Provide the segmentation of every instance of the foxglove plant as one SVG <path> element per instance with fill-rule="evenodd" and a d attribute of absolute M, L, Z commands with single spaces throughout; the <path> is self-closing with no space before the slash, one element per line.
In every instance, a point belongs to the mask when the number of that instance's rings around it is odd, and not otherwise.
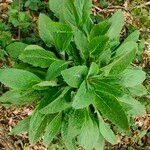
<path fill-rule="evenodd" d="M 11 89 L 0 97 L 0 101 L 5 104 L 12 104 L 16 105 L 35 104 L 35 109 L 32 115 L 23 120 L 15 127 L 11 131 L 12 134 L 17 134 L 28 131 L 30 144 L 34 144 L 42 138 L 45 145 L 48 146 L 54 138 L 58 136 L 62 138 L 68 150 L 76 150 L 76 146 L 79 145 L 88 150 L 94 149 L 99 150 L 103 148 L 104 139 L 113 144 L 117 144 L 117 139 L 109 124 L 104 121 L 104 118 L 108 119 L 117 128 L 123 132 L 129 130 L 129 116 L 142 115 L 145 111 L 144 106 L 138 102 L 135 98 L 143 95 L 147 92 L 142 83 L 145 79 L 145 74 L 140 67 L 133 67 L 132 64 L 138 50 L 138 46 L 137 42 L 139 37 L 139 31 L 132 32 L 124 41 L 120 41 L 120 33 L 124 24 L 124 19 L 122 11 L 118 11 L 109 18 L 97 24 L 93 23 L 90 17 L 90 12 L 92 5 L 92 0 L 50 0 L 49 5 L 50 9 L 59 20 L 57 23 L 44 14 L 40 14 L 38 21 L 38 26 L 39 34 L 46 46 L 43 48 L 37 45 L 27 45 L 18 41 L 9 45 L 6 49 L 12 59 L 16 59 L 18 63 L 12 68 L 4 68 L 0 70 L 0 81 Z"/>

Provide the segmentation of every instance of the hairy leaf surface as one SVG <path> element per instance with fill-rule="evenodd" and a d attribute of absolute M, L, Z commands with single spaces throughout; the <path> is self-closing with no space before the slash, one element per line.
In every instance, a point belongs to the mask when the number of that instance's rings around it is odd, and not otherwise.
<path fill-rule="evenodd" d="M 28 117 L 22 120 L 11 130 L 11 134 L 16 135 L 21 133 L 28 132 L 29 129 L 30 119 L 32 117 Z"/>
<path fill-rule="evenodd" d="M 128 120 L 126 115 L 122 107 L 118 101 L 114 96 L 110 94 L 105 92 L 106 93 L 98 91 L 97 90 L 96 95 L 95 103 L 94 103 L 96 108 L 105 116 L 117 126 L 122 129 L 124 130 L 128 130 Z"/>
<path fill-rule="evenodd" d="M 122 28 L 124 24 L 124 19 L 123 12 L 120 10 L 115 13 L 113 15 L 110 19 L 109 22 L 110 20 L 111 25 L 108 31 L 108 33 L 107 33 L 111 40 L 116 39 L 118 39 Z"/>
<path fill-rule="evenodd" d="M 58 114 L 49 124 L 46 129 L 44 136 L 44 141 L 43 141 L 45 145 L 49 145 L 50 143 L 56 135 L 58 132 L 60 128 L 62 116 L 61 114 Z"/>
<path fill-rule="evenodd" d="M 0 72 L 0 82 L 1 82 L 11 88 L 15 90 L 25 90 L 32 87 L 35 84 L 41 81 L 41 79 L 32 73 L 28 71 L 24 70 L 11 68 L 12 69 L 7 68 L 5 69 L 1 69 Z"/>
<path fill-rule="evenodd" d="M 33 90 L 30 90 L 26 91 L 9 91 L 4 94 L 0 97 L 0 102 L 9 103 L 16 105 L 23 105 L 32 103 L 34 100 L 37 100 L 41 98 L 41 93 Z"/>
<path fill-rule="evenodd" d="M 133 87 L 138 85 L 142 83 L 146 78 L 146 73 L 140 69 L 138 69 L 134 68 L 136 69 L 132 68 L 131 69 L 127 69 L 124 71 L 122 77 L 121 75 L 121 79 L 120 83 L 126 87 Z"/>
<path fill-rule="evenodd" d="M 51 44 L 54 44 L 56 48 L 58 51 L 62 51 L 65 50 L 71 41 L 73 35 L 72 30 L 69 26 L 63 23 L 58 22 L 54 22 L 47 16 L 43 14 L 40 14 L 38 24 L 39 32 L 40 36 L 45 43 L 49 46 L 51 46 Z"/>
<path fill-rule="evenodd" d="M 90 40 L 94 38 L 95 37 L 102 35 L 105 35 L 107 32 L 111 24 L 107 21 L 102 21 L 104 22 L 100 22 L 99 24 L 94 25 L 94 26 L 91 31 L 90 34 Z"/>
<path fill-rule="evenodd" d="M 96 144 L 99 137 L 99 132 L 98 127 L 95 121 L 95 120 L 92 119 L 89 115 L 90 114 L 87 114 L 85 122 L 83 125 L 83 127 L 82 127 L 80 135 L 78 137 L 78 141 L 81 146 L 87 150 L 89 150 L 93 149 Z"/>
<path fill-rule="evenodd" d="M 26 63 L 28 63 L 36 67 L 47 68 L 53 63 L 56 59 L 55 55 L 51 52 L 47 51 L 41 47 L 36 45 L 30 45 L 26 47 L 24 51 L 23 51 L 19 57 L 19 59 Z"/>
<path fill-rule="evenodd" d="M 78 88 L 84 79 L 84 78 L 87 74 L 88 69 L 87 68 L 86 66 L 76 66 L 71 68 L 70 68 L 63 71 L 61 73 L 63 77 L 65 82 L 72 87 L 77 88 Z"/>
<path fill-rule="evenodd" d="M 124 107 L 125 104 L 128 105 L 129 109 L 130 108 L 128 112 L 129 114 L 134 116 L 143 115 L 145 114 L 145 108 L 140 102 L 133 98 L 127 95 L 122 96 L 124 97 L 119 98 L 119 100 Z"/>
<path fill-rule="evenodd" d="M 35 144 L 41 137 L 41 136 L 43 133 L 47 124 L 48 118 L 48 116 L 44 115 L 39 112 L 39 108 L 37 108 L 33 113 L 30 120 L 29 131 L 29 140 L 31 144 Z"/>
<path fill-rule="evenodd" d="M 70 102 L 66 101 L 68 100 L 68 95 L 67 94 L 69 90 L 69 88 L 68 88 L 64 89 L 64 90 L 58 98 L 57 98 L 48 105 L 39 111 L 43 114 L 51 114 L 63 111 L 64 110 L 67 108 L 69 108 L 71 106 Z"/>
<path fill-rule="evenodd" d="M 72 106 L 76 109 L 78 109 L 86 107 L 90 105 L 94 101 L 95 97 L 95 96 L 92 90 L 88 89 L 87 84 L 85 81 L 83 81 L 78 90 L 74 98 Z"/>
<path fill-rule="evenodd" d="M 66 68 L 67 70 L 67 67 L 69 63 L 70 62 L 68 62 L 61 60 L 57 60 L 51 64 L 47 72 L 46 79 L 47 80 L 53 80 L 57 77 L 61 75 L 61 71 L 65 70 Z"/>
<path fill-rule="evenodd" d="M 12 43 L 6 47 L 6 50 L 11 57 L 12 58 L 15 60 L 17 59 L 19 55 L 20 55 L 27 45 L 27 44 L 20 42 L 15 42 L 13 43 Z"/>
<path fill-rule="evenodd" d="M 117 143 L 117 138 L 113 131 L 109 128 L 111 127 L 106 123 L 105 123 L 103 119 L 100 115 L 101 114 L 98 115 L 99 121 L 99 128 L 100 132 L 105 139 L 109 142 L 114 145 L 115 144 Z"/>

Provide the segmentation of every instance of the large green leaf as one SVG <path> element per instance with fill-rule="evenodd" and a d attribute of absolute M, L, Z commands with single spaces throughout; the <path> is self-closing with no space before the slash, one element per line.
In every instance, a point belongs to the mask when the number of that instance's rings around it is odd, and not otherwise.
<path fill-rule="evenodd" d="M 95 25 L 92 29 L 90 33 L 90 40 L 97 36 L 104 35 L 106 34 L 110 26 L 110 23 L 107 21 L 102 21 L 104 22 L 100 22 L 100 23 Z"/>
<path fill-rule="evenodd" d="M 85 110 L 83 109 L 80 109 L 76 110 L 71 110 L 71 111 L 70 115 L 67 115 L 64 117 L 63 123 L 62 121 L 61 131 L 61 135 L 63 139 L 63 141 L 64 141 L 67 148 L 67 149 L 71 150 L 75 150 L 77 149 L 75 145 L 75 140 L 76 136 L 80 134 L 80 132 L 85 120 Z M 67 117 L 69 116 L 69 118 Z"/>
<path fill-rule="evenodd" d="M 94 150 L 104 150 L 105 144 L 105 140 L 101 134 L 100 133 L 99 138 L 94 148 L 96 149 Z"/>
<path fill-rule="evenodd" d="M 27 45 L 27 44 L 20 42 L 16 42 L 12 43 L 6 47 L 6 50 L 10 56 L 12 58 L 16 60 L 18 57 L 20 55 Z"/>
<path fill-rule="evenodd" d="M 58 87 L 49 87 L 45 90 L 43 90 L 41 91 L 45 94 L 42 96 L 42 98 L 39 103 L 39 109 L 41 109 L 45 107 L 53 101 L 62 93 L 62 89 L 61 89 Z"/>
<path fill-rule="evenodd" d="M 61 51 L 66 49 L 70 42 L 71 42 L 73 34 L 71 27 L 63 23 L 58 22 L 54 22 L 47 16 L 43 14 L 40 14 L 39 18 L 38 23 L 39 32 L 40 36 L 45 43 L 49 46 L 51 46 L 51 44 L 54 44 L 57 50 Z"/>
<path fill-rule="evenodd" d="M 90 105 L 94 100 L 95 96 L 92 90 L 88 89 L 86 81 L 83 81 L 74 98 L 72 106 L 76 109 L 78 109 L 86 107 Z"/>
<path fill-rule="evenodd" d="M 61 75 L 61 71 L 65 70 L 66 68 L 67 70 L 67 67 L 69 63 L 70 62 L 67 62 L 62 60 L 58 60 L 54 62 L 53 62 L 50 66 L 47 72 L 46 79 L 47 80 L 55 80 L 55 78 Z"/>
<path fill-rule="evenodd" d="M 63 10 L 64 6 L 63 8 L 64 4 L 64 1 L 60 0 L 49 0 L 49 6 L 50 10 L 54 12 L 55 16 L 61 19 L 63 18 Z"/>
<path fill-rule="evenodd" d="M 139 40 L 140 32 L 137 30 L 133 32 L 123 41 L 125 42 L 132 41 L 137 42 Z"/>
<path fill-rule="evenodd" d="M 118 11 L 114 14 L 112 16 L 109 20 L 111 24 L 110 29 L 109 27 L 108 33 L 107 33 L 110 39 L 110 40 L 117 39 L 118 39 L 121 31 L 124 24 L 124 16 L 122 11 L 120 10 Z"/>
<path fill-rule="evenodd" d="M 30 120 L 29 131 L 29 140 L 31 144 L 35 144 L 41 137 L 46 127 L 48 119 L 48 116 L 46 115 L 41 114 L 39 110 L 39 108 L 36 108 L 32 115 Z"/>
<path fill-rule="evenodd" d="M 23 51 L 19 57 L 19 59 L 26 63 L 30 64 L 36 67 L 47 68 L 53 63 L 56 59 L 55 55 L 51 52 L 47 51 L 41 47 L 36 45 L 30 45 L 26 47 L 24 51 Z"/>
<path fill-rule="evenodd" d="M 89 70 L 87 77 L 93 76 L 98 74 L 99 72 L 99 66 L 94 62 L 92 62 L 90 67 Z"/>
<path fill-rule="evenodd" d="M 62 115 L 60 114 L 58 114 L 49 124 L 46 129 L 44 136 L 44 141 L 43 141 L 45 145 L 49 145 L 58 132 L 60 128 L 61 124 Z"/>
<path fill-rule="evenodd" d="M 126 69 L 123 73 L 121 77 L 120 82 L 123 86 L 128 87 L 133 87 L 138 85 L 142 83 L 146 78 L 146 73 L 140 69 L 134 68 L 128 68 L 130 69 Z"/>
<path fill-rule="evenodd" d="M 94 38 L 90 41 L 89 45 L 89 49 L 88 47 L 90 55 L 95 58 L 99 58 L 100 54 L 105 50 L 108 43 L 108 37 L 106 36 L 98 36 Z"/>
<path fill-rule="evenodd" d="M 136 42 L 132 41 L 128 41 L 123 43 L 119 46 L 120 47 L 116 49 L 116 53 L 114 59 L 116 59 L 129 52 L 133 51 L 133 49 L 136 49 L 137 51 L 138 47 L 138 46 Z"/>
<path fill-rule="evenodd" d="M 138 85 L 133 87 L 129 87 L 128 89 L 130 94 L 135 97 L 140 97 L 146 95 L 147 95 L 147 89 L 145 88 L 146 87 L 141 84 Z"/>
<path fill-rule="evenodd" d="M 68 133 L 68 115 L 66 113 L 65 115 L 62 122 L 61 129 L 61 136 L 64 141 L 65 141 Z"/>
<path fill-rule="evenodd" d="M 71 106 L 70 102 L 66 101 L 69 99 L 67 98 L 70 98 L 68 94 L 70 93 L 69 90 L 71 88 L 66 87 L 68 88 L 65 88 L 64 90 L 58 98 L 57 98 L 48 105 L 39 111 L 43 114 L 51 114 L 55 113 L 60 112 L 70 107 Z"/>
<path fill-rule="evenodd" d="M 101 117 L 99 113 L 98 112 L 99 124 L 99 128 L 100 132 L 105 139 L 113 145 L 117 143 L 117 138 L 113 131 L 111 130 L 108 124 L 104 122 L 103 118 Z"/>
<path fill-rule="evenodd" d="M 66 147 L 67 147 L 68 150 L 76 150 L 76 146 L 74 140 L 73 142 L 72 138 L 69 138 L 68 140 L 68 118 L 67 114 L 66 114 L 63 120 L 61 128 L 61 136 L 64 142 Z"/>
<path fill-rule="evenodd" d="M 32 73 L 31 72 L 19 69 L 10 68 L 12 69 L 6 68 L 8 69 L 1 69 L 0 72 L 0 82 L 1 82 L 11 88 L 15 90 L 25 90 L 32 87 L 35 84 L 41 81 L 41 79 L 37 77 L 37 76 Z"/>
<path fill-rule="evenodd" d="M 75 26 L 82 27 L 85 22 L 86 22 L 90 15 L 90 11 L 92 6 L 92 1 L 90 0 L 64 0 L 65 4 L 64 2 L 64 9 L 63 14 L 64 12 L 64 18 L 66 22 L 70 24 Z"/>
<path fill-rule="evenodd" d="M 74 4 L 74 0 L 64 0 L 64 3 L 63 14 L 65 22 L 69 24 L 74 26 L 78 25 L 80 20 L 79 21 L 79 17 L 76 9 Z"/>
<path fill-rule="evenodd" d="M 83 109 L 77 109 L 79 110 L 74 110 L 74 111 L 69 117 L 68 124 L 67 137 L 65 138 L 69 139 L 67 140 L 75 138 L 76 136 L 80 134 L 80 132 L 85 120 L 85 110 Z"/>
<path fill-rule="evenodd" d="M 89 79 L 89 83 L 97 90 L 104 92 L 107 92 L 111 94 L 116 96 L 117 97 L 122 95 L 123 93 L 119 86 L 116 85 L 111 83 L 113 79 L 107 80 L 106 78 L 105 80 L 100 78 L 101 77 L 96 76 L 98 77 L 92 77 Z M 114 82 L 116 82 L 115 80 Z"/>
<path fill-rule="evenodd" d="M 128 111 L 129 114 L 133 116 L 144 115 L 145 113 L 145 109 L 144 104 L 143 106 L 140 102 L 133 98 L 127 95 L 124 95 L 124 96 L 118 99 L 121 103 L 122 106 L 126 106 L 124 105 L 128 106 L 129 110 Z"/>
<path fill-rule="evenodd" d="M 103 67 L 109 64 L 111 60 L 111 57 L 112 53 L 110 49 L 106 49 L 108 50 L 103 51 L 99 58 L 99 61 L 100 67 Z"/>
<path fill-rule="evenodd" d="M 87 115 L 86 118 L 86 119 L 82 127 L 81 132 L 77 139 L 80 146 L 81 145 L 84 149 L 89 150 L 93 149 L 97 143 L 97 142 L 99 138 L 99 133 L 100 135 L 99 131 L 98 126 L 94 119 L 93 119 L 88 115 L 90 114 L 85 114 Z"/>
<path fill-rule="evenodd" d="M 43 14 L 40 14 L 38 21 L 38 28 L 39 34 L 41 38 L 45 43 L 47 46 L 51 46 L 53 41 L 53 34 L 54 34 L 52 30 L 54 29 L 51 27 L 51 25 L 53 22 L 49 17 Z"/>
<path fill-rule="evenodd" d="M 36 100 L 40 99 L 41 95 L 39 94 L 41 93 L 36 91 L 30 90 L 26 91 L 22 91 L 24 92 L 20 91 L 9 91 L 3 94 L 0 98 L 0 102 L 6 103 L 10 103 L 16 105 L 20 105 L 29 104 L 33 102 L 35 100 Z"/>
<path fill-rule="evenodd" d="M 128 67 L 135 57 L 136 55 L 137 49 L 137 45 L 136 43 L 131 41 L 132 42 L 127 42 L 123 44 L 117 49 L 115 57 L 112 63 L 107 66 L 103 68 L 100 69 L 105 72 L 105 75 L 108 75 L 110 73 L 112 75 L 117 75 L 121 73 Z"/>
<path fill-rule="evenodd" d="M 113 123 L 120 128 L 124 130 L 128 130 L 128 120 L 126 115 L 122 107 L 116 98 L 112 95 L 106 92 L 104 92 L 96 91 L 96 98 L 94 104 L 97 109 Z"/>
<path fill-rule="evenodd" d="M 84 24 L 86 22 L 90 15 L 90 13 L 92 6 L 92 0 L 74 0 L 74 4 L 78 14 L 80 20 L 82 20 L 82 24 Z"/>
<path fill-rule="evenodd" d="M 135 57 L 137 51 L 137 47 L 134 47 L 132 50 L 130 46 L 130 50 L 132 51 L 127 52 L 119 58 L 114 61 L 113 64 L 113 65 L 110 72 L 111 75 L 116 75 L 120 73 L 126 69 L 128 67 Z M 137 46 L 136 44 L 135 46 Z"/>
<path fill-rule="evenodd" d="M 28 117 L 22 120 L 11 130 L 11 134 L 16 135 L 21 133 L 28 132 L 29 129 L 30 119 L 32 117 Z"/>
<path fill-rule="evenodd" d="M 66 52 L 70 57 L 73 61 L 74 65 L 80 65 L 82 61 L 82 59 L 79 52 L 75 47 L 75 44 L 73 43 L 69 45 L 66 51 Z"/>
<path fill-rule="evenodd" d="M 62 75 L 64 79 L 65 82 L 72 87 L 78 88 L 84 79 L 85 76 L 87 75 L 88 69 L 86 66 L 77 66 L 70 68 L 63 71 L 62 70 Z"/>
<path fill-rule="evenodd" d="M 88 40 L 84 33 L 83 32 L 79 30 L 75 30 L 74 33 L 74 40 L 78 50 L 79 50 L 80 54 L 80 56 L 84 59 L 86 59 L 88 55 Z"/>
<path fill-rule="evenodd" d="M 91 30 L 94 25 L 92 19 L 90 17 L 86 19 L 88 20 L 85 22 L 84 23 L 82 28 L 84 29 L 80 29 L 85 32 L 85 33 L 88 37 L 88 41 L 90 39 L 89 36 Z"/>

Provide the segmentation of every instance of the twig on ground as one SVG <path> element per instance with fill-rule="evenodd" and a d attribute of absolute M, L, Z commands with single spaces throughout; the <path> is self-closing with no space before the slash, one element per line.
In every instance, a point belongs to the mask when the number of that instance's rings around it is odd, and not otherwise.
<path fill-rule="evenodd" d="M 123 9 L 125 11 L 129 12 L 129 9 L 124 8 L 126 7 L 118 6 L 113 6 L 103 9 L 97 6 L 94 6 L 93 4 L 93 8 L 94 8 L 99 12 L 105 12 L 103 13 L 107 12 L 111 12 L 109 13 L 114 12 L 115 9 Z"/>
<path fill-rule="evenodd" d="M 131 9 L 135 9 L 136 7 L 136 9 L 145 7 L 149 5 L 150 5 L 150 1 L 148 2 L 147 2 L 138 6 L 135 6 Z"/>

